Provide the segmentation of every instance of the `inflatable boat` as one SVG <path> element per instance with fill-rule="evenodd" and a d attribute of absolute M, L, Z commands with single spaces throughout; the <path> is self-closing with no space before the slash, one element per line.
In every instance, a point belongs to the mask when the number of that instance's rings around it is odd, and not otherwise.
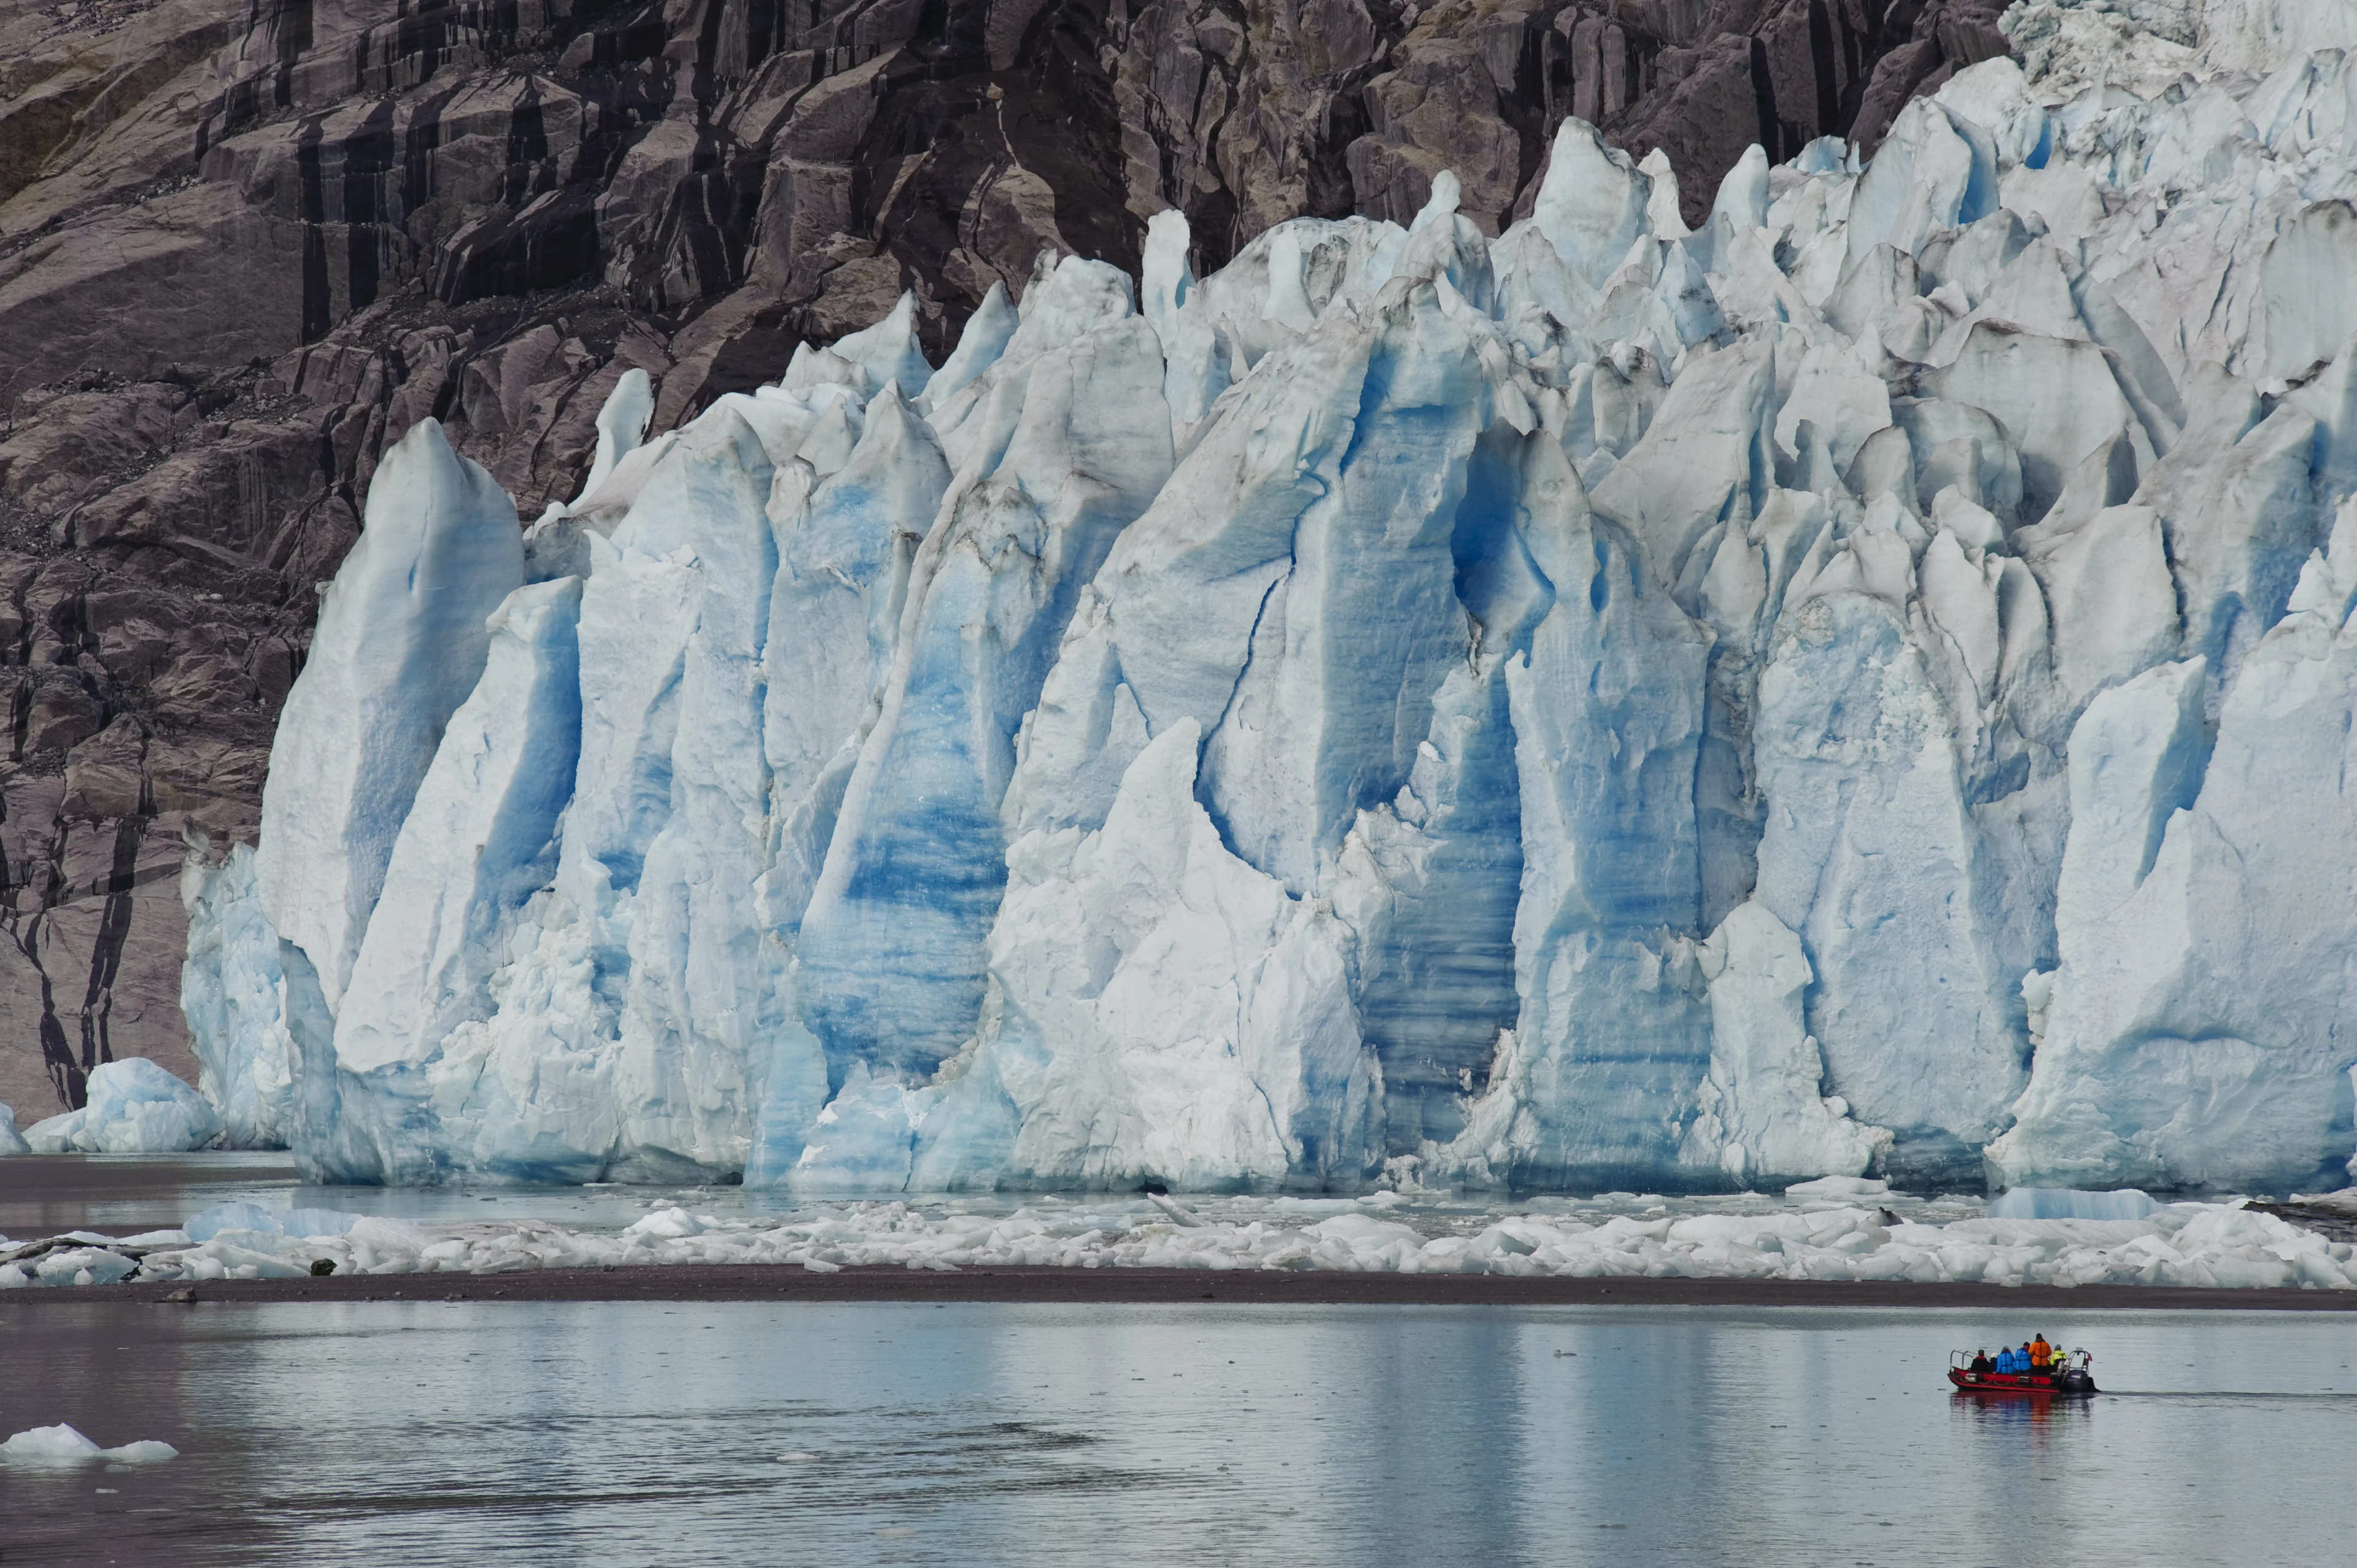
<path fill-rule="evenodd" d="M 1961 1391 L 1980 1394 L 2038 1395 L 2085 1395 L 2100 1391 L 2091 1378 L 2092 1354 L 2084 1349 L 2072 1350 L 2048 1372 L 2007 1373 L 1973 1369 L 1974 1352 L 1953 1351 L 1947 1376 L 1953 1387 Z"/>

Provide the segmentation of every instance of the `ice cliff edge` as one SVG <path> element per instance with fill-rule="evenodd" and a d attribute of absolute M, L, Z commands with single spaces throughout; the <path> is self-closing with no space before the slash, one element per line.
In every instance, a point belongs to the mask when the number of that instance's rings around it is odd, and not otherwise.
<path fill-rule="evenodd" d="M 1528 217 L 1491 242 L 1457 213 L 1448 178 L 1414 224 L 1295 220 L 1199 280 L 1175 213 L 1151 226 L 1142 276 L 1047 256 L 1017 306 L 996 291 L 939 370 L 918 352 L 909 306 L 661 435 L 643 374 L 616 389 L 585 493 L 520 532 L 508 498 L 425 421 L 386 458 L 275 741 L 259 851 L 191 872 L 187 1005 L 211 1097 L 241 1140 L 287 1143 L 326 1180 L 608 1179 L 728 1173 L 815 1192 L 1024 1186 L 1725 1186 L 1828 1174 L 2163 1188 L 2341 1184 L 2357 1058 L 2357 55 L 2288 51 L 2256 73 L 2185 44 L 2083 86 L 2093 8 L 2047 5 L 2050 63 L 1987 62 L 1906 109 L 1870 166 L 1828 141 L 1772 169 L 1755 148 L 1689 233 L 1665 163 L 1637 165 L 1569 122 Z"/>

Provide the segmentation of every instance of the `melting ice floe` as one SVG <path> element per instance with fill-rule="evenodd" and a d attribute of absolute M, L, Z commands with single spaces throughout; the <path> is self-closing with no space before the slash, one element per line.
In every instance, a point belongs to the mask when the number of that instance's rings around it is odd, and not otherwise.
<path fill-rule="evenodd" d="M 447 1226 L 344 1215 L 341 1232 L 299 1237 L 273 1227 L 161 1233 L 127 1245 L 141 1255 L 118 1276 L 145 1282 L 303 1277 L 323 1258 L 340 1274 L 395 1275 L 636 1264 L 796 1264 L 819 1273 L 862 1265 L 952 1270 L 978 1265 L 1321 1270 L 1532 1275 L 2325 1288 L 2357 1286 L 2352 1247 L 2228 1203 L 2154 1205 L 2138 1193 L 2058 1195 L 2064 1199 L 2110 1199 L 2105 1218 L 2007 1218 L 1968 1200 L 1915 1200 L 1881 1192 L 1879 1183 L 1835 1180 L 1820 1193 L 1797 1188 L 1789 1200 L 1606 1197 L 1544 1202 L 1525 1212 L 1413 1203 L 1387 1192 L 1370 1201 L 1269 1197 L 1044 1199 L 1023 1208 L 989 1200 L 879 1201 L 806 1205 L 782 1216 L 717 1215 L 693 1195 L 660 1201 L 630 1226 L 597 1230 L 533 1221 Z M 0 1286 L 74 1283 L 68 1261 L 49 1253 L 29 1267 L 0 1261 Z"/>
<path fill-rule="evenodd" d="M 815 1191 L 1171 1183 L 1190 1189 L 1426 1184 L 1726 1187 L 1820 1174 L 2228 1189 L 2336 1177 L 2352 1155 L 2357 805 L 2347 793 L 2357 606 L 2357 146 L 2344 13 L 2186 1 L 2174 55 L 2050 4 L 2016 19 L 2033 71 L 1991 60 L 1907 108 L 1867 167 L 1829 141 L 1773 169 L 1754 150 L 1687 233 L 1663 163 L 1641 169 L 1571 121 L 1523 221 L 1485 239 L 1440 180 L 1415 224 L 1297 220 L 1198 279 L 1176 214 L 1150 225 L 1142 283 L 1078 257 L 1045 262 L 1016 304 L 995 290 L 938 372 L 916 351 L 912 305 L 651 440 L 642 378 L 617 388 L 585 494 L 519 534 L 510 501 L 425 421 L 387 453 L 277 736 L 258 853 L 192 871 L 188 1016 L 233 1140 L 290 1143 L 311 1176 L 352 1180 L 666 1178 L 725 1172 Z"/>
<path fill-rule="evenodd" d="M 156 1440 L 144 1440 L 105 1449 L 70 1425 L 62 1423 L 21 1431 L 0 1442 L 0 1461 L 14 1465 L 56 1466 L 101 1461 L 113 1466 L 154 1463 L 177 1457 L 178 1451 L 170 1444 Z"/>

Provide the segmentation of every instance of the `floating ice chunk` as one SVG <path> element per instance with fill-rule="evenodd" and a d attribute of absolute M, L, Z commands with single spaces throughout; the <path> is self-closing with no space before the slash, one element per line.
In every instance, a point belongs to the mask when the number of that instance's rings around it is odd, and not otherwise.
<path fill-rule="evenodd" d="M 281 1233 L 291 1238 L 302 1239 L 345 1235 L 365 1218 L 354 1213 L 317 1208 L 299 1208 L 280 1212 L 274 1216 Z"/>
<path fill-rule="evenodd" d="M 206 1146 L 221 1133 L 221 1119 L 201 1095 L 145 1058 L 101 1063 L 89 1076 L 85 1108 L 45 1120 L 26 1130 L 26 1141 L 38 1153 L 144 1154 L 187 1152 Z"/>
<path fill-rule="evenodd" d="M 1990 1201 L 1987 1211 L 1991 1219 L 2126 1220 L 2144 1219 L 2162 1207 L 2139 1189 L 2122 1189 L 2105 1192 L 2055 1188 L 2014 1187 Z"/>
<path fill-rule="evenodd" d="M 103 1448 L 70 1425 L 62 1423 L 19 1432 L 0 1443 L 0 1458 L 13 1464 L 47 1465 L 71 1465 L 95 1461 L 123 1464 L 154 1463 L 177 1457 L 179 1451 L 167 1444 L 150 1439 L 112 1448 Z"/>
<path fill-rule="evenodd" d="M 258 1205 L 243 1202 L 233 1202 L 216 1206 L 188 1218 L 181 1227 L 194 1242 L 202 1244 L 225 1230 L 252 1230 L 275 1234 L 280 1232 L 279 1218 Z"/>
<path fill-rule="evenodd" d="M 273 1211 L 245 1201 L 219 1205 L 188 1218 L 181 1228 L 189 1242 L 201 1246 L 226 1231 L 244 1231 L 301 1239 L 343 1236 L 363 1222 L 365 1217 L 350 1212 L 316 1208 Z"/>
<path fill-rule="evenodd" d="M 112 1448 L 102 1449 L 98 1456 L 111 1465 L 142 1465 L 158 1463 L 178 1457 L 179 1451 L 170 1444 L 158 1440 L 141 1440 Z"/>
<path fill-rule="evenodd" d="M 100 1445 L 71 1426 L 63 1423 L 17 1432 L 0 1444 L 0 1456 L 14 1462 L 46 1463 L 79 1463 L 97 1458 L 101 1452 Z"/>
<path fill-rule="evenodd" d="M 672 1206 L 651 1213 L 622 1230 L 621 1235 L 625 1240 L 640 1237 L 662 1239 L 675 1239 L 699 1235 L 706 1229 L 701 1221 L 680 1207 Z"/>
<path fill-rule="evenodd" d="M 13 1110 L 0 1103 L 0 1157 L 26 1155 L 33 1152 L 29 1144 L 16 1126 Z"/>
<path fill-rule="evenodd" d="M 1889 1191 L 1889 1184 L 1882 1180 L 1849 1175 L 1831 1175 L 1790 1185 L 1783 1189 L 1787 1198 L 1857 1199 L 1887 1196 Z"/>

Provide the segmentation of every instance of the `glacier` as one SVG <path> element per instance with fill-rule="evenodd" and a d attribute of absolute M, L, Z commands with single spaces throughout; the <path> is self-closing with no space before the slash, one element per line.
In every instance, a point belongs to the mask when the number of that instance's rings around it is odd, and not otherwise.
<path fill-rule="evenodd" d="M 1909 104 L 1872 158 L 1828 139 L 1776 167 L 1754 147 L 1688 231 L 1666 159 L 1636 162 L 1566 121 L 1523 219 L 1492 238 L 1458 213 L 1449 175 L 1413 223 L 1298 218 L 1198 278 L 1178 214 L 1148 224 L 1141 274 L 1048 253 L 1020 291 L 995 287 L 938 370 L 917 343 L 915 302 L 662 433 L 642 371 L 615 388 L 583 493 L 532 523 L 425 419 L 387 453 L 276 736 L 258 846 L 191 861 L 184 1004 L 224 1143 L 292 1147 L 307 1179 L 350 1182 L 715 1180 L 825 1194 L 1044 1188 L 1718 1190 L 1868 1174 L 1895 1183 L 2201 1191 L 2341 1185 L 2357 1147 L 2357 800 L 2349 792 L 2357 657 L 2357 7 L 2165 0 L 2142 7 L 2030 0 L 2007 15 L 2016 47 Z"/>

